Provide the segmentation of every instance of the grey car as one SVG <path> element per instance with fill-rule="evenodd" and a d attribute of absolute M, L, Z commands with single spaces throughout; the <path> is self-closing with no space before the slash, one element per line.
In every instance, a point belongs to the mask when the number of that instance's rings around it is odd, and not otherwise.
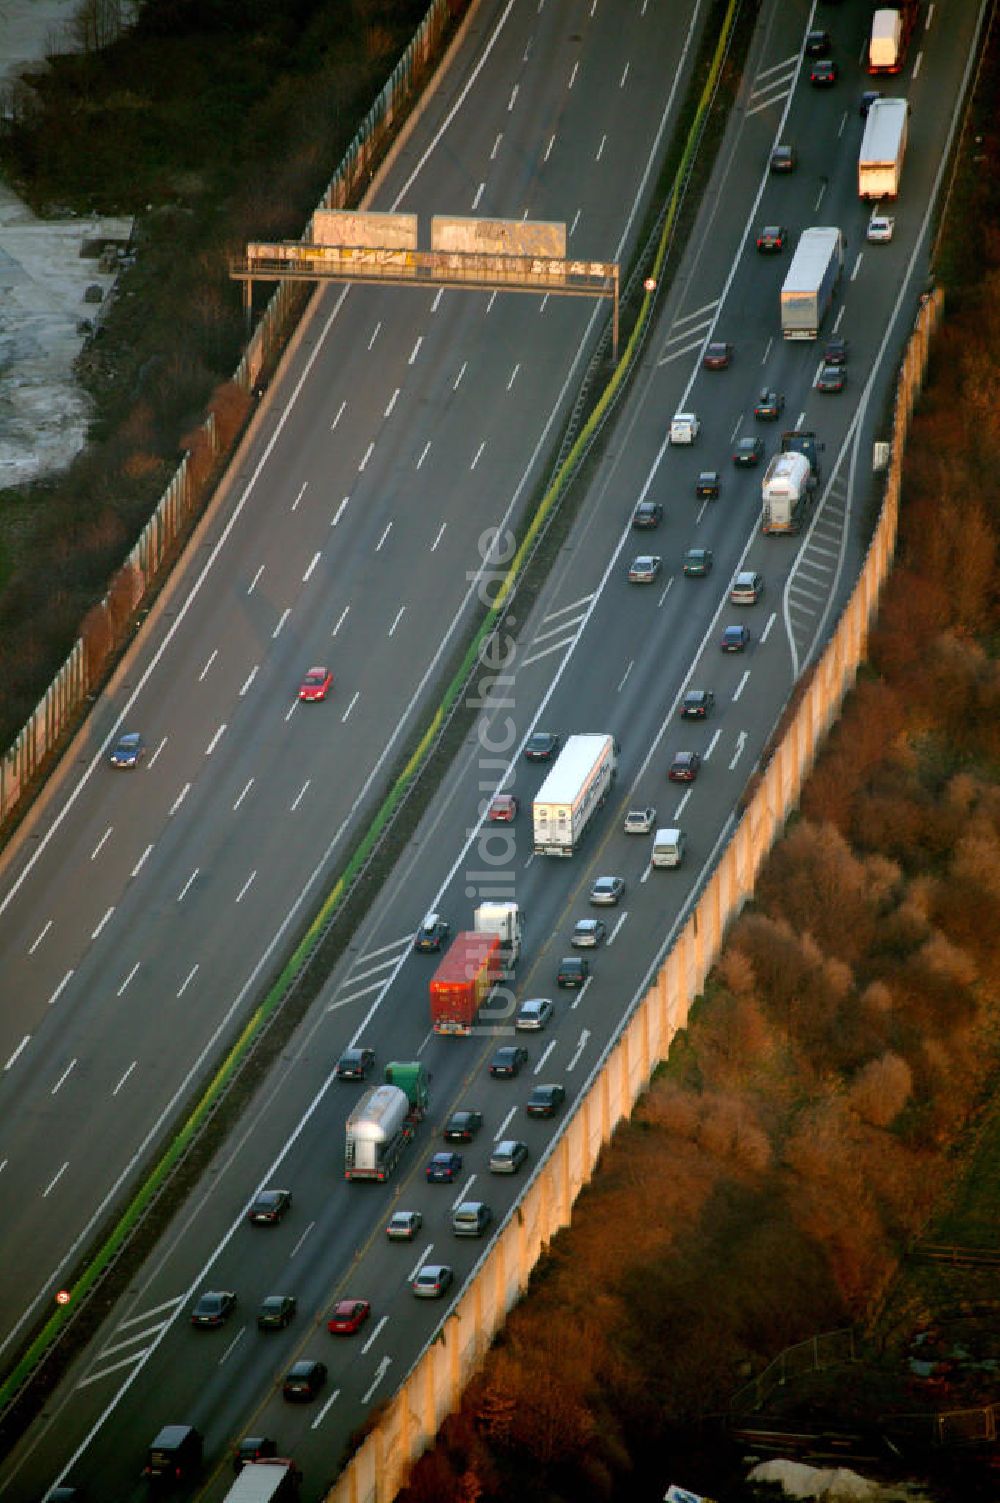
<path fill-rule="evenodd" d="M 598 919 L 581 919 L 576 922 L 570 941 L 571 945 L 575 948 L 596 948 L 604 943 L 607 931 L 605 923 Z"/>
<path fill-rule="evenodd" d="M 425 1264 L 419 1271 L 413 1281 L 412 1287 L 414 1295 L 420 1298 L 441 1298 L 452 1285 L 454 1277 L 453 1269 L 449 1265 Z"/>
<path fill-rule="evenodd" d="M 619 876 L 600 876 L 592 884 L 589 896 L 589 902 L 596 906 L 616 906 L 624 895 L 626 888 L 625 880 Z"/>
<path fill-rule="evenodd" d="M 529 1149 L 523 1141 L 507 1139 L 498 1143 L 490 1157 L 489 1168 L 491 1173 L 500 1174 L 515 1174 L 529 1158 Z"/>
<path fill-rule="evenodd" d="M 515 1019 L 515 1029 L 522 1031 L 533 1031 L 543 1029 L 552 1018 L 554 1011 L 552 1000 L 545 998 L 527 999 L 521 1006 Z"/>

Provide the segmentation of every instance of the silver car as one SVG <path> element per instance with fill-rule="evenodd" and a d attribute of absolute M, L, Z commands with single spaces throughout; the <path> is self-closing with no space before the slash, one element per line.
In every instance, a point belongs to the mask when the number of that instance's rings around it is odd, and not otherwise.
<path fill-rule="evenodd" d="M 624 825 L 624 832 L 630 834 L 649 834 L 656 822 L 656 809 L 652 805 L 645 808 L 630 809 L 626 815 Z"/>
<path fill-rule="evenodd" d="M 489 1167 L 491 1173 L 500 1174 L 515 1174 L 529 1158 L 529 1152 L 527 1145 L 523 1141 L 507 1139 L 498 1143 L 490 1158 Z"/>
<path fill-rule="evenodd" d="M 571 945 L 575 948 L 587 948 L 600 946 L 606 938 L 606 926 L 602 920 L 596 919 L 581 919 L 576 922 L 570 941 Z"/>
<path fill-rule="evenodd" d="M 589 902 L 596 906 L 616 906 L 625 893 L 626 887 L 625 880 L 619 876 L 600 876 L 592 884 L 589 896 Z"/>
<path fill-rule="evenodd" d="M 545 1027 L 553 1016 L 554 1008 L 552 1001 L 546 998 L 528 999 L 522 1004 L 515 1019 L 515 1029 L 520 1030 L 539 1030 Z"/>

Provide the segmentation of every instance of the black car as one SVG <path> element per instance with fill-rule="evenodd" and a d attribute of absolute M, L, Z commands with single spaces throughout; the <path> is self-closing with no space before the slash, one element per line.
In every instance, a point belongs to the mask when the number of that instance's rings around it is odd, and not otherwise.
<path fill-rule="evenodd" d="M 725 626 L 720 643 L 722 651 L 732 653 L 743 652 L 749 644 L 750 638 L 750 631 L 745 625 L 739 624 Z"/>
<path fill-rule="evenodd" d="M 810 83 L 815 87 L 831 87 L 836 83 L 838 75 L 837 64 L 831 59 L 821 59 L 814 62 L 810 70 Z"/>
<path fill-rule="evenodd" d="M 682 718 L 691 719 L 704 719 L 709 715 L 714 705 L 714 694 L 712 690 L 694 689 L 685 692 L 681 705 L 680 714 Z"/>
<path fill-rule="evenodd" d="M 590 967 L 589 960 L 582 956 L 567 956 L 561 960 L 557 973 L 557 984 L 564 988 L 580 988 L 585 984 L 590 975 Z"/>
<path fill-rule="evenodd" d="M 287 1327 L 295 1315 L 297 1306 L 296 1297 L 291 1295 L 268 1295 L 260 1304 L 257 1316 L 257 1326 L 260 1331 L 281 1330 Z"/>
<path fill-rule="evenodd" d="M 779 253 L 783 251 L 787 238 L 787 230 L 783 225 L 764 225 L 758 233 L 756 239 L 756 247 L 759 253 Z"/>
<path fill-rule="evenodd" d="M 191 1313 L 190 1319 L 193 1326 L 204 1329 L 213 1329 L 223 1325 L 236 1308 L 237 1300 L 235 1293 L 231 1291 L 207 1291 L 201 1295 Z"/>
<path fill-rule="evenodd" d="M 867 90 L 862 93 L 859 108 L 859 112 L 862 118 L 867 117 L 871 107 L 874 103 L 882 97 L 880 90 Z"/>
<path fill-rule="evenodd" d="M 719 496 L 721 483 L 719 472 L 714 470 L 703 470 L 698 475 L 695 486 L 695 493 L 697 498 L 714 499 Z"/>
<path fill-rule="evenodd" d="M 337 1078 L 343 1080 L 364 1080 L 374 1067 L 376 1058 L 375 1051 L 369 1048 L 352 1048 L 345 1051 L 341 1056 L 337 1064 L 336 1073 Z"/>
<path fill-rule="evenodd" d="M 450 936 L 450 924 L 440 914 L 433 912 L 426 915 L 414 941 L 414 950 L 419 953 L 432 953 L 440 951 Z"/>
<path fill-rule="evenodd" d="M 704 577 L 711 571 L 713 563 L 713 555 L 711 550 L 702 548 L 691 548 L 684 553 L 682 564 L 682 571 L 685 577 Z"/>
<path fill-rule="evenodd" d="M 258 1192 L 248 1210 L 248 1219 L 252 1224 L 270 1225 L 279 1223 L 292 1205 L 292 1192 L 286 1189 L 269 1189 Z"/>
<path fill-rule="evenodd" d="M 633 528 L 641 530 L 655 529 L 660 525 L 663 519 L 664 511 L 663 505 L 659 502 L 643 501 L 638 503 L 633 514 L 632 521 Z"/>
<path fill-rule="evenodd" d="M 234 1449 L 233 1462 L 233 1470 L 238 1473 L 247 1464 L 278 1457 L 277 1444 L 272 1438 L 260 1436 L 248 1436 L 240 1440 Z"/>
<path fill-rule="evenodd" d="M 542 762 L 551 760 L 558 750 L 560 743 L 560 737 L 554 734 L 542 732 L 535 732 L 529 738 L 525 745 L 524 754 L 527 761 Z"/>
<path fill-rule="evenodd" d="M 312 1359 L 302 1359 L 294 1364 L 289 1370 L 284 1380 L 282 1392 L 285 1399 L 290 1402 L 311 1400 L 320 1392 L 327 1380 L 327 1368 L 323 1362 Z"/>
<path fill-rule="evenodd" d="M 783 396 L 771 388 L 763 388 L 760 393 L 754 409 L 754 415 L 757 420 L 766 421 L 776 421 L 784 410 L 785 400 Z"/>
<path fill-rule="evenodd" d="M 528 1062 L 528 1052 L 523 1046 L 508 1045 L 499 1047 L 494 1054 L 489 1066 L 489 1073 L 495 1077 L 515 1077 Z"/>
<path fill-rule="evenodd" d="M 777 174 L 794 172 L 797 164 L 797 158 L 794 148 L 787 144 L 782 144 L 773 148 L 770 157 L 770 171 Z"/>
<path fill-rule="evenodd" d="M 474 1110 L 460 1110 L 452 1113 L 446 1122 L 443 1132 L 443 1136 L 446 1141 L 461 1142 L 470 1142 L 479 1132 L 483 1123 L 483 1117 L 481 1112 Z"/>
<path fill-rule="evenodd" d="M 738 467 L 752 467 L 758 465 L 764 453 L 764 447 L 763 440 L 755 436 L 745 436 L 739 439 L 733 450 L 733 464 Z"/>
<path fill-rule="evenodd" d="M 526 1107 L 527 1114 L 533 1117 L 546 1118 L 554 1116 L 565 1101 L 566 1091 L 560 1084 L 536 1085 L 529 1098 Z"/>
<path fill-rule="evenodd" d="M 831 38 L 827 31 L 818 29 L 807 32 L 805 44 L 805 55 L 814 58 L 824 58 L 828 56 L 831 50 Z"/>

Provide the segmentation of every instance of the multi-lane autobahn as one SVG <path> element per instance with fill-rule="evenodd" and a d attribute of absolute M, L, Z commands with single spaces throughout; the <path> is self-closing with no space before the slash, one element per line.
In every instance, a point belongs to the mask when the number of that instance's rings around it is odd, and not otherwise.
<path fill-rule="evenodd" d="M 415 1358 L 441 1312 L 408 1291 L 416 1262 L 432 1256 L 467 1274 L 481 1249 L 450 1237 L 448 1210 L 459 1193 L 485 1198 L 502 1219 L 519 1185 L 486 1172 L 495 1137 L 522 1136 L 537 1161 L 555 1130 L 522 1114 L 531 1082 L 560 1079 L 572 1103 L 730 826 L 733 808 L 798 670 L 848 586 L 860 543 L 856 513 L 870 492 L 870 442 L 926 270 L 927 219 L 979 16 L 971 5 L 944 28 L 922 28 L 905 72 L 885 87 L 912 100 L 911 144 L 893 242 L 867 249 L 855 179 L 866 6 L 828 10 L 842 76 L 835 90 L 811 91 L 798 66 L 806 10 L 765 7 L 711 192 L 625 413 L 541 599 L 510 649 L 514 704 L 486 712 L 371 915 L 236 1137 L 0 1481 L 3 1496 L 34 1498 L 66 1470 L 102 1499 L 139 1497 L 143 1449 L 160 1423 L 185 1419 L 204 1431 L 213 1463 L 242 1432 L 272 1433 L 305 1469 L 307 1498 L 321 1496 L 350 1434 Z M 112 712 L 94 729 L 94 766 L 64 784 L 5 882 L 5 974 L 17 978 L 3 1139 L 18 1234 L 2 1251 L 7 1333 L 51 1286 L 67 1249 L 242 999 L 310 873 L 359 808 L 453 621 L 459 630 L 480 535 L 525 484 L 586 337 L 580 310 L 491 300 L 350 294 L 319 320 L 193 573 L 209 570 L 197 592 L 177 591 L 120 697 L 152 749 L 137 774 L 110 775 L 98 755 Z M 656 131 L 685 40 L 672 24 L 594 6 L 569 29 L 551 6 L 496 8 L 399 167 L 391 203 L 469 187 L 469 211 L 573 220 L 621 240 Z M 509 890 L 527 912 L 528 940 L 517 991 L 556 998 L 556 1016 L 516 1082 L 492 1081 L 484 1071 L 496 1039 L 441 1040 L 429 1032 L 426 982 L 433 963 L 409 953 L 420 914 L 435 905 L 462 927 L 484 888 Z M 566 864 L 533 857 L 523 814 L 511 858 L 496 866 L 478 828 L 478 804 L 505 754 L 515 761 L 508 785 L 526 807 L 540 776 L 515 755 L 538 716 L 548 729 L 614 731 L 622 746 L 620 791 L 581 856 Z M 420 1057 L 434 1073 L 431 1122 L 390 1188 L 351 1187 L 340 1176 L 344 1120 L 357 1091 L 329 1078 L 337 1054 L 355 1037 L 387 1059 Z M 817 349 L 782 343 L 776 317 L 783 262 L 754 253 L 757 222 L 839 223 L 849 239 L 849 267 L 829 324 L 850 340 L 848 388 L 838 397 L 814 392 Z M 753 426 L 753 398 L 765 382 L 786 395 L 786 416 L 823 434 L 825 475 L 810 529 L 796 541 L 758 536 L 759 475 L 732 467 L 731 443 Z M 557 998 L 553 976 L 593 875 L 620 872 L 629 884 L 585 992 Z M 455 1105 L 478 1105 L 486 1123 L 453 1190 L 422 1183 L 437 1128 Z M 620 833 L 629 802 L 651 803 L 690 835 L 685 869 L 649 875 L 647 842 Z M 274 1385 L 296 1355 L 321 1356 L 331 1371 L 323 1394 L 299 1410 L 283 1403 Z M 294 1209 L 278 1228 L 250 1229 L 242 1217 L 252 1190 L 265 1179 L 294 1188 Z M 240 1307 L 220 1333 L 190 1331 L 186 1311 L 201 1288 L 234 1288 Z M 359 1338 L 330 1338 L 324 1315 L 346 1293 L 372 1300 L 373 1319 Z M 306 665 L 329 659 L 337 680 L 327 705 L 295 707 L 293 688 Z M 285 1333 L 258 1336 L 253 1317 L 260 1297 L 294 1292 L 299 1314 Z M 388 1245 L 381 1227 L 395 1205 L 422 1209 L 424 1238 L 411 1248 Z M 692 452 L 666 449 L 666 418 L 680 404 L 700 412 L 703 434 Z M 677 697 L 689 684 L 713 688 L 716 712 L 701 726 L 677 720 Z M 766 595 L 749 610 L 725 603 L 738 565 L 764 573 Z M 671 752 L 698 749 L 704 766 L 689 791 L 665 782 Z M 627 523 L 641 496 L 664 502 L 664 525 L 638 540 Z M 701 373 L 698 352 L 710 333 L 736 346 L 730 370 Z M 640 550 L 664 556 L 657 584 L 630 588 L 626 564 Z M 777 137 L 795 139 L 800 167 L 786 179 L 765 172 Z M 694 544 L 714 551 L 712 575 L 684 579 L 679 556 Z M 746 654 L 719 653 L 720 627 L 739 618 L 752 630 Z M 710 464 L 724 477 L 718 501 L 695 501 L 694 476 Z M 635 87 L 651 117 L 639 126 Z"/>

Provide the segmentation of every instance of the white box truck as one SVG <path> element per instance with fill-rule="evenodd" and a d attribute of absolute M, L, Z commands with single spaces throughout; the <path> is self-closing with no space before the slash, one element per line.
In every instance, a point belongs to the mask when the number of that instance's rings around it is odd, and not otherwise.
<path fill-rule="evenodd" d="M 816 339 L 841 275 L 844 258 L 844 239 L 839 227 L 812 227 L 803 231 L 781 290 L 780 307 L 782 333 L 786 340 Z"/>
<path fill-rule="evenodd" d="M 533 833 L 535 854 L 570 857 L 577 847 L 590 820 L 605 801 L 613 785 L 617 769 L 617 746 L 611 734 L 578 734 L 570 737 L 533 801 Z"/>
<path fill-rule="evenodd" d="M 874 11 L 868 52 L 868 71 L 871 75 L 896 74 L 902 70 L 917 17 L 918 0 L 904 0 L 896 8 L 879 8 Z"/>
<path fill-rule="evenodd" d="M 889 98 L 874 101 L 869 109 L 858 161 L 858 192 L 861 199 L 874 200 L 897 197 L 907 143 L 909 106 L 905 99 Z"/>
<path fill-rule="evenodd" d="M 766 534 L 796 533 L 800 530 L 808 498 L 812 474 L 808 458 L 800 451 L 778 453 L 771 459 L 762 481 L 762 532 Z"/>

